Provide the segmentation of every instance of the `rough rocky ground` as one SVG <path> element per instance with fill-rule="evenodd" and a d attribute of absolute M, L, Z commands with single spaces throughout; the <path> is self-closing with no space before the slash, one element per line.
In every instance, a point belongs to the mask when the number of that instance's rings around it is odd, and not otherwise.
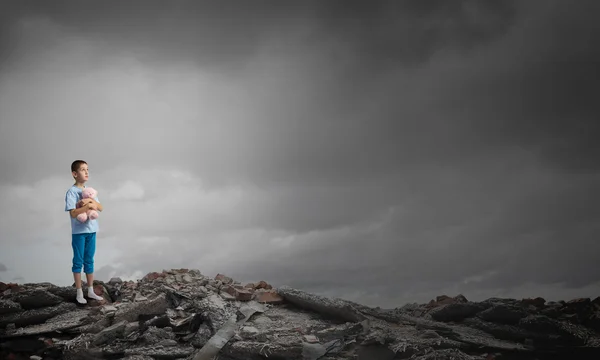
<path fill-rule="evenodd" d="M 481 302 L 471 302 L 461 295 L 455 297 L 441 296 L 427 304 L 410 304 L 391 310 L 373 308 L 340 299 L 330 299 L 287 287 L 275 289 L 265 282 L 243 285 L 222 274 L 210 279 L 196 270 L 179 269 L 148 274 L 136 283 L 112 279 L 108 282 L 95 281 L 94 290 L 106 301 L 89 300 L 85 307 L 75 304 L 75 287 L 59 287 L 49 283 L 29 284 L 0 284 L 0 359 L 125 359 L 129 360 L 182 359 L 204 360 L 263 359 L 336 360 L 347 359 L 370 360 L 415 359 L 421 360 L 600 359 L 600 299 L 577 299 L 566 302 L 547 302 L 542 298 L 520 300 L 492 298 Z"/>

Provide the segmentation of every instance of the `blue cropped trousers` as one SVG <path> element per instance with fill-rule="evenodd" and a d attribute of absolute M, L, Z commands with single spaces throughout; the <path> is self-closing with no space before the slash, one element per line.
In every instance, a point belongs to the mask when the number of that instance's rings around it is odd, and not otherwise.
<path fill-rule="evenodd" d="M 94 272 L 94 261 L 96 237 L 96 232 L 90 233 L 72 234 L 72 246 L 73 250 L 72 271 L 74 273 L 81 273 L 82 267 L 86 274 L 90 274 Z"/>

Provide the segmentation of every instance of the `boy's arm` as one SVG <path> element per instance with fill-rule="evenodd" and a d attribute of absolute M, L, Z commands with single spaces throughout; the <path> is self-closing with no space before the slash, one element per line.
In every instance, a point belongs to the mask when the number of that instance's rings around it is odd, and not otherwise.
<path fill-rule="evenodd" d="M 102 205 L 101 204 L 98 200 L 96 197 L 96 199 L 86 198 L 87 199 L 83 199 L 79 202 L 82 206 L 85 205 L 94 205 L 89 208 L 89 209 L 93 210 L 102 211 L 103 209 Z"/>
<path fill-rule="evenodd" d="M 94 204 L 96 208 L 96 210 L 102 212 L 103 208 L 102 204 L 99 201 L 97 197 L 96 199 L 92 199 L 94 200 Z"/>
<path fill-rule="evenodd" d="M 73 209 L 72 209 L 69 211 L 72 218 L 76 218 L 78 215 L 87 211 L 90 210 L 88 205 L 87 204 L 79 208 Z"/>
<path fill-rule="evenodd" d="M 80 214 L 85 212 L 89 210 L 89 206 L 87 204 L 79 208 L 76 208 L 77 202 L 78 199 L 76 194 L 70 191 L 69 190 L 66 194 L 65 201 L 65 211 L 69 211 L 71 217 L 74 218 L 78 216 Z"/>

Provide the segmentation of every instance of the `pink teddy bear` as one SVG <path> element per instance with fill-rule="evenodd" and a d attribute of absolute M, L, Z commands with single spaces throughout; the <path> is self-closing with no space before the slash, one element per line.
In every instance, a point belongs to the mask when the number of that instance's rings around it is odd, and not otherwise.
<path fill-rule="evenodd" d="M 92 220 L 96 219 L 100 216 L 96 210 L 88 210 L 87 212 L 79 214 L 76 218 L 81 222 L 86 222 L 88 218 Z M 90 187 L 86 187 L 82 192 L 82 199 L 86 199 L 88 198 L 95 199 L 98 193 L 95 189 Z M 76 206 L 77 208 L 81 207 L 81 205 L 79 201 Z"/>

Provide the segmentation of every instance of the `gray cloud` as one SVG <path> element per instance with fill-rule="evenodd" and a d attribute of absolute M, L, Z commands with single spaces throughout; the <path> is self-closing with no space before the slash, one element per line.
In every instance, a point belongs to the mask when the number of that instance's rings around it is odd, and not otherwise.
<path fill-rule="evenodd" d="M 8 269 L 4 264 L 0 263 L 0 272 L 4 272 L 8 270 Z"/>
<path fill-rule="evenodd" d="M 598 2 L 434 2 L 427 3 L 363 2 L 250 5 L 200 5 L 196 3 L 106 3 L 83 6 L 74 2 L 35 6 L 20 2 L 4 13 L 0 50 L 13 50 L 0 64 L 0 190 L 3 200 L 0 216 L 0 239 L 12 246 L 69 237 L 62 201 L 70 180 L 68 167 L 75 158 L 87 159 L 104 207 L 97 276 L 134 276 L 165 267 L 198 267 L 204 272 L 226 272 L 249 281 L 264 279 L 384 304 L 434 296 L 437 291 L 463 292 L 478 297 L 501 295 L 532 296 L 533 288 L 551 296 L 586 294 L 598 290 L 596 246 L 600 208 L 590 195 L 600 191 L 597 138 L 600 130 L 594 118 L 599 109 L 595 100 L 598 27 L 592 14 L 597 14 Z M 68 256 L 68 239 L 54 245 Z M 51 214 L 36 201 L 55 204 Z M 31 219 L 21 213 L 36 216 L 36 227 L 30 227 Z"/>

